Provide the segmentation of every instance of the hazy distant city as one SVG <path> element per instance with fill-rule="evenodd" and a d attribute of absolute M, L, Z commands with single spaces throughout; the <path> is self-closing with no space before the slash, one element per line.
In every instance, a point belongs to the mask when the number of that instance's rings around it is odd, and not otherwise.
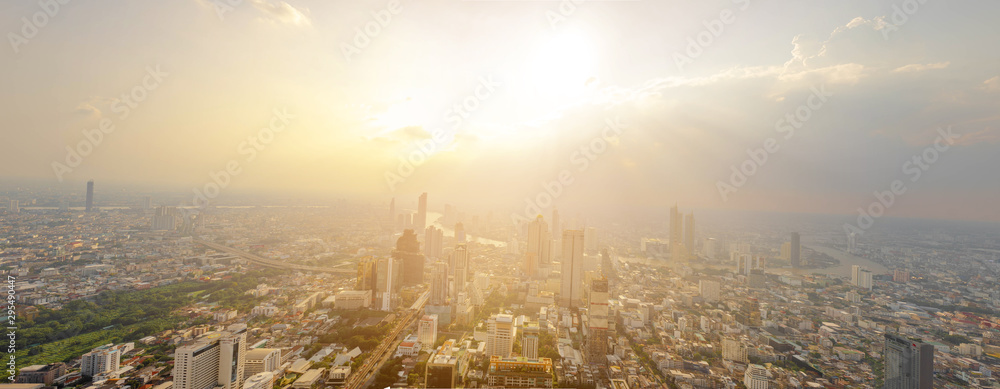
<path fill-rule="evenodd" d="M 1000 388 L 1000 50 L 999 2 L 909 0 L 782 2 L 743 0 L 637 1 L 179 0 L 173 1 L 13 0 L 0 4 L 0 25 L 10 47 L 0 48 L 0 118 L 0 267 L 6 280 L 5 346 L 0 389 L 272 389 L 533 388 L 627 389 Z"/>

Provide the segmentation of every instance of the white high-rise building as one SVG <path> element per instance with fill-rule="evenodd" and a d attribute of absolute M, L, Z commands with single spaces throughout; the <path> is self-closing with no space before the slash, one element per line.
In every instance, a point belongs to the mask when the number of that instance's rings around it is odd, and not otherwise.
<path fill-rule="evenodd" d="M 17 200 L 10 200 L 9 209 L 10 212 L 15 214 L 19 213 L 19 201 Z"/>
<path fill-rule="evenodd" d="M 437 338 L 438 320 L 438 315 L 434 314 L 429 315 L 425 315 L 418 321 L 418 338 L 421 344 L 426 348 L 432 348 L 434 345 Z"/>
<path fill-rule="evenodd" d="M 485 353 L 486 357 L 499 356 L 503 358 L 509 357 L 513 347 L 514 339 L 516 332 L 513 321 L 513 316 L 506 314 L 498 314 L 491 317 L 487 322 L 487 341 L 485 349 Z"/>
<path fill-rule="evenodd" d="M 118 370 L 120 366 L 121 350 L 109 344 L 93 349 L 92 351 L 82 355 L 81 362 L 81 374 L 92 377 L 107 372 L 112 372 Z"/>
<path fill-rule="evenodd" d="M 226 331 L 208 333 L 189 343 L 181 346 L 175 350 L 174 377 L 174 389 L 242 389 L 245 371 L 247 349 L 246 340 L 246 324 L 235 324 L 228 327 Z"/>
<path fill-rule="evenodd" d="M 769 385 L 769 381 L 767 369 L 760 365 L 755 364 L 751 364 L 747 366 L 744 377 L 744 383 L 747 389 L 768 389 Z"/>
<path fill-rule="evenodd" d="M 562 241 L 561 286 L 561 293 L 560 300 L 562 306 L 567 307 L 578 306 L 583 296 L 582 278 L 584 263 L 584 231 L 580 230 L 564 230 Z"/>
<path fill-rule="evenodd" d="M 852 265 L 852 276 L 851 280 L 852 284 L 860 288 L 867 289 L 872 289 L 872 272 L 858 265 Z"/>

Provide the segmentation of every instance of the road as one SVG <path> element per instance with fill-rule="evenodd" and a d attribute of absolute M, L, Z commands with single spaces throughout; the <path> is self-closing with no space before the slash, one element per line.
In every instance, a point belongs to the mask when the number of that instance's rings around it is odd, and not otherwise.
<path fill-rule="evenodd" d="M 350 269 L 342 269 L 301 265 L 288 263 L 263 257 L 216 243 L 198 239 L 193 239 L 193 242 L 208 247 L 217 251 L 228 253 L 241 257 L 253 263 L 267 267 L 297 270 L 305 272 L 314 272 L 357 275 L 357 271 Z"/>
<path fill-rule="evenodd" d="M 362 366 L 352 373 L 343 387 L 345 389 L 362 389 L 366 387 L 373 381 L 375 374 L 388 359 L 394 354 L 397 347 L 401 341 L 400 337 L 407 328 L 418 318 L 422 315 L 423 308 L 429 297 L 429 290 L 420 296 L 409 309 L 400 312 L 401 318 L 399 322 L 393 330 L 386 335 L 384 339 L 371 353 L 365 361 Z"/>

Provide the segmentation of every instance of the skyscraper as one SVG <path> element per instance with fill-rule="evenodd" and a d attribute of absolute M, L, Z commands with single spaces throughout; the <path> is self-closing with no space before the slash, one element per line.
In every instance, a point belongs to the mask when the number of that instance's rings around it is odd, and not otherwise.
<path fill-rule="evenodd" d="M 934 346 L 929 344 L 911 340 L 897 335 L 885 333 L 883 389 L 929 389 L 933 387 L 934 353 Z"/>
<path fill-rule="evenodd" d="M 683 217 L 676 204 L 671 208 L 670 217 L 669 242 L 671 253 L 671 259 L 675 264 L 684 261 L 683 238 Z"/>
<path fill-rule="evenodd" d="M 413 229 L 406 229 L 397 241 L 396 249 L 392 251 L 392 257 L 401 262 L 402 271 L 401 280 L 403 286 L 416 285 L 423 283 L 423 278 L 425 257 L 420 251 L 420 244 Z"/>
<path fill-rule="evenodd" d="M 801 265 L 801 252 L 800 237 L 798 232 L 792 232 L 790 242 L 790 263 L 793 268 L 799 268 Z"/>
<path fill-rule="evenodd" d="M 851 280 L 852 284 L 860 288 L 867 289 L 872 289 L 873 279 L 872 272 L 858 265 L 852 265 L 852 276 Z"/>
<path fill-rule="evenodd" d="M 443 247 L 443 230 L 432 225 L 426 228 L 424 240 L 424 252 L 427 257 L 437 259 L 441 258 Z"/>
<path fill-rule="evenodd" d="M 395 260 L 391 257 L 384 257 L 377 260 L 377 268 L 376 285 L 377 293 L 375 296 L 379 302 L 377 305 L 381 310 L 390 311 L 392 308 L 397 296 L 397 292 L 401 289 L 401 268 L 400 261 Z"/>
<path fill-rule="evenodd" d="M 513 316 L 506 314 L 498 314 L 491 317 L 487 322 L 487 341 L 485 349 L 485 357 L 498 356 L 506 358 L 510 356 L 513 346 L 516 330 L 513 324 Z"/>
<path fill-rule="evenodd" d="M 377 285 L 377 261 L 371 256 L 367 256 L 360 259 L 358 266 L 357 279 L 356 281 L 355 290 L 364 291 L 366 290 L 371 291 L 374 297 L 378 292 Z"/>
<path fill-rule="evenodd" d="M 87 183 L 86 201 L 85 212 L 93 212 L 94 188 L 94 181 L 90 179 Z"/>
<path fill-rule="evenodd" d="M 452 253 L 453 277 L 454 282 L 453 301 L 458 301 L 458 294 L 465 292 L 466 283 L 468 282 L 468 253 L 467 246 L 464 244 L 457 245 Z"/>
<path fill-rule="evenodd" d="M 425 192 L 420 195 L 418 199 L 418 209 L 413 221 L 414 225 L 414 229 L 418 231 L 422 230 L 426 228 L 427 210 L 427 193 Z"/>
<path fill-rule="evenodd" d="M 449 294 L 448 281 L 449 271 L 448 264 L 444 262 L 439 261 L 432 264 L 431 267 L 430 294 L 428 302 L 430 305 L 439 306 L 446 304 Z"/>
<path fill-rule="evenodd" d="M 596 364 L 605 365 L 607 361 L 606 357 L 607 353 L 609 320 L 608 318 L 609 310 L 608 304 L 609 294 L 609 289 L 608 280 L 603 277 L 591 281 L 588 312 L 589 320 L 588 326 L 589 328 L 585 356 L 588 364 Z"/>
<path fill-rule="evenodd" d="M 530 277 L 538 277 L 542 274 L 541 267 L 549 268 L 551 265 L 551 240 L 549 236 L 547 224 L 540 214 L 534 221 L 530 222 L 528 226 L 527 249 L 525 256 L 525 273 Z"/>
<path fill-rule="evenodd" d="M 152 200 L 151 196 L 143 196 L 143 197 L 140 204 L 140 208 L 144 210 L 147 210 L 152 209 Z"/>
<path fill-rule="evenodd" d="M 19 213 L 19 201 L 17 200 L 10 200 L 9 207 L 9 212 L 15 214 Z"/>
<path fill-rule="evenodd" d="M 695 232 L 695 220 L 693 212 L 686 215 L 685 218 L 685 231 L 684 229 L 685 237 L 684 244 L 688 259 L 694 259 L 696 255 L 695 248 L 695 239 L 696 241 Z"/>
<path fill-rule="evenodd" d="M 565 307 L 574 307 L 579 305 L 579 302 L 582 298 L 582 272 L 584 263 L 584 231 L 580 230 L 564 230 L 562 240 L 561 286 L 561 295 L 560 297 L 561 305 Z"/>
<path fill-rule="evenodd" d="M 240 389 L 243 385 L 247 346 L 246 341 L 246 324 L 233 324 L 225 331 L 206 334 L 196 340 L 181 346 L 175 350 L 175 360 L 173 372 L 174 378 L 174 387 L 178 389 L 206 389 L 210 388 L 231 389 Z"/>
<path fill-rule="evenodd" d="M 459 222 L 455 224 L 454 232 L 454 236 L 457 243 L 464 243 L 466 240 L 466 235 L 463 223 Z"/>

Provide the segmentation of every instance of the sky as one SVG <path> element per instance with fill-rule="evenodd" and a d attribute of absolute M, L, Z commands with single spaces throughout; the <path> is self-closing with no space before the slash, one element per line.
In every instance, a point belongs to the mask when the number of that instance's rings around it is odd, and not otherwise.
<path fill-rule="evenodd" d="M 885 212 L 888 216 L 1000 221 L 1000 40 L 998 1 L 792 1 L 764 0 L 654 1 L 415 1 L 179 0 L 173 1 L 13 0 L 0 3 L 0 30 L 8 39 L 0 49 L 0 180 L 36 179 L 71 188 L 89 179 L 194 189 L 215 183 L 225 190 L 259 190 L 385 199 L 431 191 L 437 199 L 523 207 L 627 205 L 664 208 L 675 203 L 692 208 L 852 214 L 878 200 L 874 193 L 899 189 Z"/>

